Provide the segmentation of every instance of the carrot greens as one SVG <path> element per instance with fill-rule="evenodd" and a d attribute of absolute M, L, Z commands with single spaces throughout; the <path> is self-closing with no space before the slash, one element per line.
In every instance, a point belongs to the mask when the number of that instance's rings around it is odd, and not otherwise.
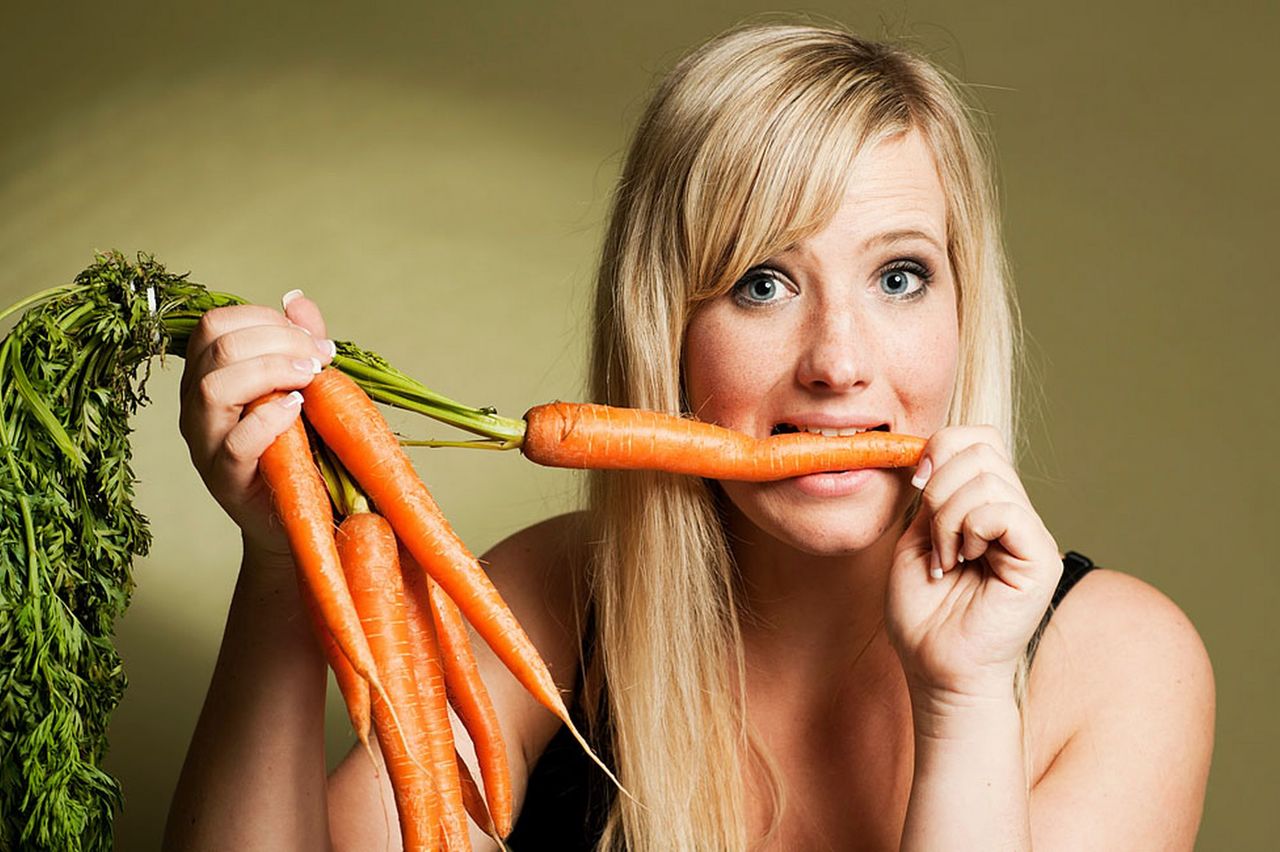
<path fill-rule="evenodd" d="M 0 345 L 0 610 L 0 849 L 98 850 L 112 847 L 112 817 L 122 798 L 119 783 L 99 767 L 107 748 L 107 723 L 125 688 L 126 678 L 112 639 L 115 620 L 126 609 L 132 589 L 131 560 L 147 553 L 151 540 L 146 518 L 135 508 L 128 417 L 147 401 L 144 389 L 152 356 L 162 354 L 172 339 L 161 320 L 163 307 L 179 305 L 200 312 L 231 300 L 169 273 L 149 258 L 140 257 L 136 266 L 115 254 L 101 256 L 70 285 L 39 292 L 0 316 L 26 309 Z"/>
<path fill-rule="evenodd" d="M 132 261 L 118 252 L 106 252 L 69 284 L 38 291 L 0 313 L 0 321 L 16 317 L 0 347 L 0 849 L 76 851 L 112 849 L 112 820 L 123 799 L 119 782 L 102 769 L 110 717 L 126 688 L 126 674 L 112 640 L 115 623 L 127 608 L 133 588 L 132 559 L 147 554 L 152 539 L 146 517 L 135 507 L 128 418 L 149 401 L 145 389 L 153 356 L 182 355 L 203 314 L 216 307 L 243 303 L 239 297 L 206 289 L 141 253 Z M 522 423 L 436 395 L 374 354 L 342 341 L 336 361 L 376 399 L 471 429 L 496 444 L 518 439 Z"/>

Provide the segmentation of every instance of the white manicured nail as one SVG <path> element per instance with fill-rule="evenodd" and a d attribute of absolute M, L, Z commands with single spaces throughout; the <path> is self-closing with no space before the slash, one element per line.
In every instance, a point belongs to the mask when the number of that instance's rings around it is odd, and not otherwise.
<path fill-rule="evenodd" d="M 930 457 L 925 457 L 919 464 L 916 472 L 911 481 L 912 486 L 922 491 L 927 484 L 932 472 L 932 463 Z"/>
<path fill-rule="evenodd" d="M 330 358 L 335 357 L 337 353 L 336 344 L 332 339 L 324 339 L 316 342 L 316 344 L 318 349 Z"/>
<path fill-rule="evenodd" d="M 287 309 L 287 308 L 291 301 L 303 295 L 303 291 L 300 289 L 292 289 L 284 294 L 281 299 L 282 308 Z"/>
<path fill-rule="evenodd" d="M 286 396 L 280 399 L 280 404 L 287 409 L 295 408 L 301 405 L 303 401 L 303 395 L 297 390 L 291 392 Z"/>
<path fill-rule="evenodd" d="M 307 359 L 298 359 L 293 361 L 293 367 L 299 371 L 311 375 L 318 374 L 323 369 L 319 358 L 312 357 Z"/>
<path fill-rule="evenodd" d="M 943 578 L 943 572 L 941 566 L 940 557 L 936 550 L 932 550 L 930 555 L 931 561 L 929 572 L 931 578 L 935 580 L 939 580 Z"/>

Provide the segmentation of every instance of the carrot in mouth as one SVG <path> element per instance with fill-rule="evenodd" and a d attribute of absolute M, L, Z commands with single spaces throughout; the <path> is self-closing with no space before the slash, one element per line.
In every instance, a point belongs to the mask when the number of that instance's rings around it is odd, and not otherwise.
<path fill-rule="evenodd" d="M 926 442 L 923 438 L 873 430 L 842 438 L 799 432 L 757 438 L 722 426 L 656 412 L 582 403 L 557 402 L 534 407 L 525 414 L 526 429 L 520 449 L 527 458 L 541 465 L 569 468 L 656 470 L 722 480 L 773 481 L 807 474 L 873 468 L 897 468 L 917 465 Z"/>

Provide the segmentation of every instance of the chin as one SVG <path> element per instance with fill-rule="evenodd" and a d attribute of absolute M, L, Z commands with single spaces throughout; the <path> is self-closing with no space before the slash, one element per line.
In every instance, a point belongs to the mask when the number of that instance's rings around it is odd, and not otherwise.
<path fill-rule="evenodd" d="M 887 498 L 873 501 L 852 498 L 796 502 L 761 493 L 761 489 L 739 488 L 742 483 L 734 483 L 724 490 L 724 498 L 730 508 L 728 516 L 737 535 L 750 543 L 761 544 L 760 537 L 767 536 L 785 546 L 810 556 L 825 557 L 841 557 L 855 554 L 877 545 L 888 535 L 898 538 L 907 507 Z"/>

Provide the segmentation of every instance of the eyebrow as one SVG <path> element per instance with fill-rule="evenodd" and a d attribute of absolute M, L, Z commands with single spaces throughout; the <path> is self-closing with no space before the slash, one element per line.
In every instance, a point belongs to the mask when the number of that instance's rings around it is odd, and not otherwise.
<path fill-rule="evenodd" d="M 913 240 L 923 240 L 936 248 L 939 252 L 946 253 L 945 249 L 932 235 L 925 231 L 913 228 L 909 228 L 883 232 L 870 237 L 863 244 L 861 249 L 864 253 L 876 245 L 892 245 Z M 793 244 L 788 246 L 773 257 L 779 258 L 800 250 L 799 244 Z"/>
<path fill-rule="evenodd" d="M 930 243 L 939 251 L 944 251 L 943 247 L 930 233 L 917 229 L 900 229 L 881 233 L 874 236 L 865 241 L 862 247 L 864 251 L 878 244 L 891 245 L 916 239 L 920 239 Z"/>

